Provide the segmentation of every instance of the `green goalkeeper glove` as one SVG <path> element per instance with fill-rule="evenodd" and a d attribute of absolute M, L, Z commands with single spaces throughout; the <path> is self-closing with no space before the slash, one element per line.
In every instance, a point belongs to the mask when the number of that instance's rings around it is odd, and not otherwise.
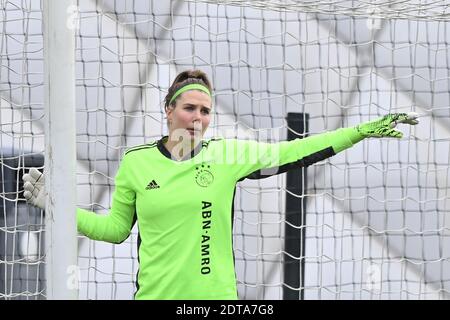
<path fill-rule="evenodd" d="M 355 128 L 364 138 L 369 137 L 387 137 L 402 138 L 404 133 L 394 129 L 398 123 L 403 123 L 413 125 L 419 124 L 418 118 L 418 114 L 413 112 L 408 113 L 399 113 L 389 114 L 381 118 L 371 121 L 360 124 Z"/>
<path fill-rule="evenodd" d="M 45 196 L 45 180 L 44 176 L 40 171 L 35 168 L 31 168 L 29 173 L 23 175 L 22 179 L 24 182 L 24 196 L 28 203 L 41 209 L 45 210 L 46 201 Z"/>

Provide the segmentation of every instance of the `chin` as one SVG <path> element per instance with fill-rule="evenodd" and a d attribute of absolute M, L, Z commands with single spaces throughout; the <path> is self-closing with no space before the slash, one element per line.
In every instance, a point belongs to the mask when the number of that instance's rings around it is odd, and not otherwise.
<path fill-rule="evenodd" d="M 203 134 L 196 134 L 191 136 L 191 140 L 200 139 L 204 138 L 203 137 Z"/>

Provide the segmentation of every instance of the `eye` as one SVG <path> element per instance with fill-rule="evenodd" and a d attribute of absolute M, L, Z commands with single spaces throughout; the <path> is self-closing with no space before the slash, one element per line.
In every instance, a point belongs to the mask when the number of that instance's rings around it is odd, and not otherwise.
<path fill-rule="evenodd" d="M 186 106 L 184 109 L 191 111 L 195 109 L 194 108 L 193 106 Z"/>
<path fill-rule="evenodd" d="M 202 113 L 206 115 L 210 114 L 210 110 L 208 109 L 202 109 Z"/>

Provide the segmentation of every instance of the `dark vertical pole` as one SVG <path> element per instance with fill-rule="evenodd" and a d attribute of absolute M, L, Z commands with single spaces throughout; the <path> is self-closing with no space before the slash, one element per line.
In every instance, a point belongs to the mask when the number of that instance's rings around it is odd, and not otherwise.
<path fill-rule="evenodd" d="M 306 168 L 295 168 L 287 172 L 286 187 L 287 191 L 286 196 L 286 206 L 285 243 L 284 268 L 284 277 L 283 300 L 304 300 L 304 278 L 305 262 L 304 258 L 305 252 L 305 236 L 306 210 L 306 198 L 302 197 L 307 188 L 306 183 Z M 308 131 L 309 114 L 299 113 L 288 113 L 287 120 L 288 127 L 297 133 L 304 134 Z M 305 137 L 305 135 L 300 136 L 288 129 L 288 140 Z M 300 288 L 300 290 L 294 290 L 290 288 Z"/>

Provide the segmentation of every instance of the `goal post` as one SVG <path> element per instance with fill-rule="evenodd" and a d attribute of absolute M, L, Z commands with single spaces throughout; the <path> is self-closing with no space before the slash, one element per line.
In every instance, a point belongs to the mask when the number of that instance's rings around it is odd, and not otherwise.
<path fill-rule="evenodd" d="M 76 212 L 76 130 L 75 122 L 76 118 L 75 109 L 75 37 L 73 27 L 71 23 L 71 9 L 74 5 L 73 0 L 43 0 L 43 7 L 44 75 L 45 133 L 45 162 L 44 170 L 46 194 L 45 226 L 46 288 L 46 299 L 78 299 L 78 263 Z"/>

